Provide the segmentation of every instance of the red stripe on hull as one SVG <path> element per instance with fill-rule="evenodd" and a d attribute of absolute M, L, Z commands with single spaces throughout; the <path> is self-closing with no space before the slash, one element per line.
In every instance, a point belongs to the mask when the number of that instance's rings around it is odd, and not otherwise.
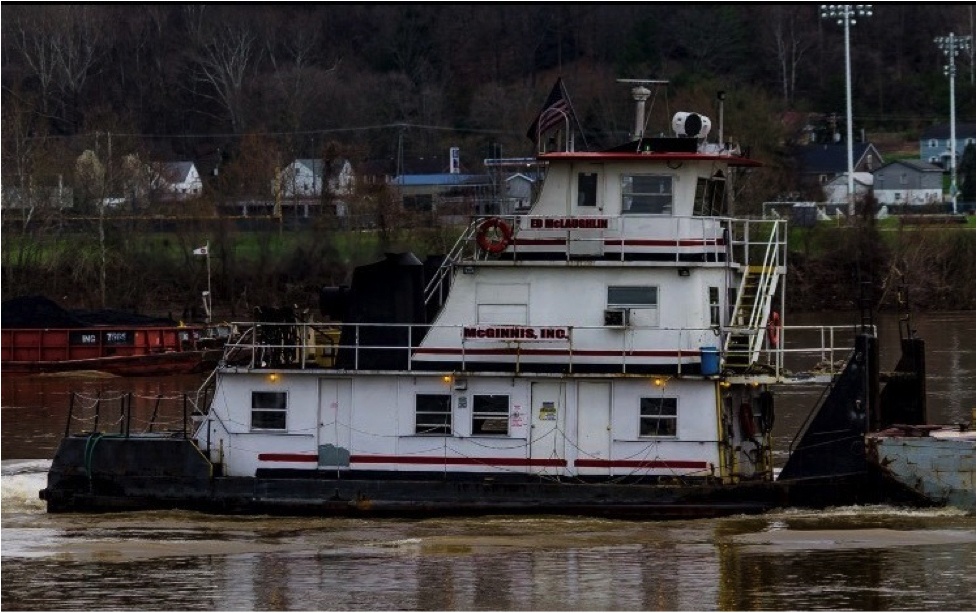
<path fill-rule="evenodd" d="M 410 456 L 376 455 L 355 455 L 350 458 L 351 463 L 417 464 L 432 465 L 498 466 L 517 466 L 566 467 L 567 463 L 565 459 L 534 458 L 464 457 Z"/>
<path fill-rule="evenodd" d="M 318 455 L 306 454 L 274 453 L 263 453 L 258 455 L 258 461 L 277 462 L 305 462 L 318 463 Z"/>
<path fill-rule="evenodd" d="M 574 466 L 580 468 L 624 468 L 665 469 L 706 469 L 709 467 L 708 463 L 699 461 L 666 461 L 621 460 L 581 459 L 574 461 Z"/>
<path fill-rule="evenodd" d="M 497 458 L 418 456 L 374 455 L 354 455 L 350 457 L 350 464 L 405 464 L 438 465 L 493 466 L 552 467 L 567 467 L 567 462 L 563 459 L 535 458 Z M 263 453 L 258 455 L 258 460 L 268 462 L 305 463 L 318 463 L 318 456 L 313 454 L 281 453 Z"/>

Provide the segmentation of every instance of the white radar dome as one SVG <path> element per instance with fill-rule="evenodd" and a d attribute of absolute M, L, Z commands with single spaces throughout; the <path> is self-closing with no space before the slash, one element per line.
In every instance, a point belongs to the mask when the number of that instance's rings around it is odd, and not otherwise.
<path fill-rule="evenodd" d="M 711 128 L 711 120 L 707 117 L 696 113 L 686 112 L 678 112 L 673 116 L 672 125 L 673 130 L 677 136 L 706 138 Z"/>

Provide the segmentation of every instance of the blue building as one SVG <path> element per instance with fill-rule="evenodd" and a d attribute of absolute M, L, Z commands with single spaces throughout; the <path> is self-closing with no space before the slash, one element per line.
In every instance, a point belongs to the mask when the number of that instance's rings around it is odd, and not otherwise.
<path fill-rule="evenodd" d="M 948 170 L 950 166 L 950 123 L 931 126 L 922 132 L 920 139 L 920 159 Z M 956 125 L 956 158 L 958 168 L 962 158 L 964 150 L 968 144 L 974 144 L 977 137 L 977 123 L 958 123 Z"/>

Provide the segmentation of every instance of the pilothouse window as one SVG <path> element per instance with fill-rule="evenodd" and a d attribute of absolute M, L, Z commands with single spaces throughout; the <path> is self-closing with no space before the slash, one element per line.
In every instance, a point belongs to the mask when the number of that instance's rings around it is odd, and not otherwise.
<path fill-rule="evenodd" d="M 597 203 L 597 173 L 578 173 L 578 193 L 577 206 L 582 207 L 595 207 Z"/>
<path fill-rule="evenodd" d="M 622 214 L 639 214 L 672 215 L 672 175 L 621 175 L 622 205 Z"/>
<path fill-rule="evenodd" d="M 287 415 L 288 397 L 287 392 L 271 391 L 252 391 L 251 430 L 272 430 L 285 431 L 287 424 L 286 419 Z"/>
<path fill-rule="evenodd" d="M 699 178 L 697 182 L 694 214 L 698 216 L 721 216 L 726 214 L 726 202 L 725 198 L 726 188 L 726 181 L 722 172 L 718 172 L 710 178 Z"/>

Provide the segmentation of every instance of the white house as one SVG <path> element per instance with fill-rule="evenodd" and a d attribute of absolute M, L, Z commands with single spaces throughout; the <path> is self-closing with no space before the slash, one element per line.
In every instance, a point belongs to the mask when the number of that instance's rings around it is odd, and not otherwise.
<path fill-rule="evenodd" d="M 847 172 L 835 177 L 823 185 L 823 191 L 826 203 L 848 203 L 848 181 Z M 855 200 L 861 200 L 873 189 L 873 175 L 869 172 L 853 172 L 853 183 Z"/>
<path fill-rule="evenodd" d="M 323 184 L 324 180 L 330 194 L 338 197 L 348 196 L 352 193 L 354 184 L 354 177 L 351 163 L 345 159 L 332 161 L 328 166 L 323 159 L 300 158 L 295 160 L 279 172 L 277 178 L 272 181 L 272 192 L 280 195 L 284 198 L 308 198 L 321 196 L 323 192 Z"/>
<path fill-rule="evenodd" d="M 179 161 L 175 162 L 163 162 L 155 164 L 153 169 L 156 176 L 152 182 L 152 189 L 159 192 L 165 197 L 181 200 L 200 196 L 202 191 L 202 181 L 199 173 L 194 163 L 190 161 Z"/>

